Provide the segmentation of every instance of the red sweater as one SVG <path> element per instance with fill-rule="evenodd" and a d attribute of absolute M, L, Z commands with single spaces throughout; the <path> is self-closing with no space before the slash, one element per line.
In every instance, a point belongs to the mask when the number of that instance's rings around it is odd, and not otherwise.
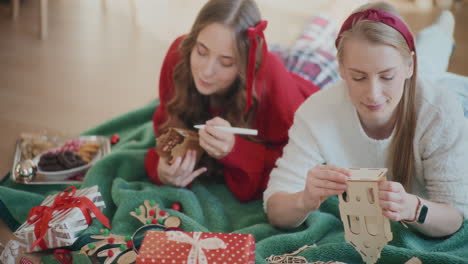
<path fill-rule="evenodd" d="M 235 196 L 242 202 L 261 198 L 267 185 L 270 173 L 274 166 L 277 159 L 281 156 L 283 147 L 288 143 L 288 130 L 292 124 L 295 111 L 308 96 L 319 90 L 317 86 L 295 74 L 287 71 L 280 60 L 273 54 L 268 52 L 259 71 L 266 71 L 261 75 L 265 78 L 255 80 L 255 88 L 258 104 L 254 127 L 259 132 L 259 136 L 266 144 L 255 143 L 236 135 L 233 149 L 227 156 L 219 160 L 224 166 L 224 177 L 228 187 Z M 174 90 L 172 75 L 174 68 L 178 61 L 180 56 L 178 48 L 184 36 L 176 39 L 169 48 L 163 63 L 160 75 L 159 90 L 160 103 L 153 116 L 153 124 L 156 135 L 158 134 L 158 126 L 166 120 L 167 116 L 166 104 L 171 97 Z M 159 157 L 154 148 L 150 148 L 147 153 L 145 160 L 145 167 L 149 176 L 156 184 L 161 185 L 157 171 Z"/>

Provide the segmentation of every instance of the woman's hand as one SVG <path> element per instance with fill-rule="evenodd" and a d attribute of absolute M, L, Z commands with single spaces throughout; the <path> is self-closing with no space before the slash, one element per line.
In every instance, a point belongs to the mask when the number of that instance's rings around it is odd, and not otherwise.
<path fill-rule="evenodd" d="M 417 201 L 417 197 L 411 194 L 407 193 L 401 183 L 390 181 L 384 181 L 379 183 L 379 195 L 380 205 L 383 211 L 383 215 L 384 215 L 391 220 L 395 221 L 399 221 L 404 220 L 411 221 L 415 218 L 418 200 Z"/>
<path fill-rule="evenodd" d="M 346 183 L 351 174 L 350 174 L 349 170 L 331 165 L 318 165 L 308 171 L 305 188 L 302 194 L 302 206 L 308 211 L 316 211 L 324 200 L 333 195 L 340 195 L 348 189 Z"/>
<path fill-rule="evenodd" d="M 212 157 L 216 159 L 221 159 L 228 155 L 232 150 L 235 143 L 235 139 L 234 134 L 217 129 L 213 126 L 220 126 L 231 127 L 229 122 L 219 117 L 216 117 L 206 122 L 205 129 L 199 129 L 199 138 L 200 146 Z"/>
<path fill-rule="evenodd" d="M 192 150 L 188 150 L 184 158 L 177 157 L 172 165 L 169 165 L 168 160 L 160 156 L 158 167 L 158 175 L 160 180 L 163 184 L 173 186 L 180 187 L 184 187 L 191 183 L 194 179 L 208 170 L 204 167 L 200 168 L 194 171 L 196 163 L 196 151 Z"/>

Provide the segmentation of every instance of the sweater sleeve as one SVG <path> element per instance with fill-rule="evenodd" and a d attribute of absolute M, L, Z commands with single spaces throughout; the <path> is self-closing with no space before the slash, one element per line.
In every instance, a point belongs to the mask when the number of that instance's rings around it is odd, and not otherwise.
<path fill-rule="evenodd" d="M 436 114 L 427 124 L 427 130 L 423 135 L 420 141 L 420 149 L 426 190 L 429 200 L 436 202 L 449 204 L 460 210 L 464 217 L 468 217 L 468 123 L 468 119 L 463 118 L 463 111 L 460 105 L 456 103 L 444 105 L 444 109 Z"/>
<path fill-rule="evenodd" d="M 219 160 L 224 166 L 224 177 L 229 188 L 234 195 L 242 202 L 261 198 L 262 191 L 265 189 L 268 179 L 269 174 L 281 152 L 283 146 L 277 146 L 269 148 L 262 144 L 253 142 L 236 135 L 235 143 L 231 152 L 225 157 Z"/>
<path fill-rule="evenodd" d="M 174 90 L 174 86 L 172 76 L 174 68 L 179 59 L 178 47 L 183 39 L 182 35 L 172 43 L 166 55 L 161 68 L 159 84 L 159 104 L 153 116 L 153 126 L 155 135 L 158 135 L 158 128 L 168 117 L 166 106 L 167 102 L 171 97 Z M 159 160 L 159 156 L 154 148 L 150 148 L 147 152 L 144 163 L 146 171 L 150 179 L 158 185 L 162 184 L 159 179 L 157 171 Z"/>
<path fill-rule="evenodd" d="M 276 166 L 271 173 L 267 188 L 263 195 L 265 213 L 268 199 L 276 192 L 281 192 L 294 193 L 304 190 L 308 170 L 319 164 L 323 164 L 325 161 L 320 152 L 320 149 L 317 143 L 317 139 L 310 129 L 307 116 L 302 106 L 295 115 L 294 122 L 289 132 L 289 142 L 284 148 L 282 157 L 277 160 Z"/>
<path fill-rule="evenodd" d="M 295 112 L 307 97 L 319 90 L 317 86 L 287 71 L 281 62 L 273 54 L 269 53 L 261 70 L 264 78 L 260 78 L 256 84 L 256 92 L 260 103 L 256 115 L 256 125 L 263 140 L 262 143 L 253 142 L 238 136 L 232 151 L 220 161 L 224 166 L 224 177 L 231 192 L 241 201 L 247 201 L 260 198 L 268 183 L 269 177 L 277 159 L 282 155 L 282 151 L 288 140 L 288 130 L 292 124 Z"/>

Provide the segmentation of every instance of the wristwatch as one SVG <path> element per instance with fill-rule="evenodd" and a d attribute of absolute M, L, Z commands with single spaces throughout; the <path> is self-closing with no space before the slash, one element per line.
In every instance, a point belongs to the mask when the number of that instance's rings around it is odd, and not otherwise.
<path fill-rule="evenodd" d="M 424 224 L 425 221 L 427 216 L 428 211 L 428 207 L 424 204 L 420 203 L 422 204 L 420 211 L 419 209 L 419 216 L 417 218 L 417 223 L 422 224 Z"/>
<path fill-rule="evenodd" d="M 406 223 L 413 223 L 424 224 L 425 221 L 428 213 L 428 207 L 424 204 L 422 203 L 421 199 L 417 196 L 416 195 L 417 201 L 416 211 L 415 214 L 414 219 L 410 220 L 402 220 L 399 222 L 403 224 L 403 226 L 407 227 Z"/>

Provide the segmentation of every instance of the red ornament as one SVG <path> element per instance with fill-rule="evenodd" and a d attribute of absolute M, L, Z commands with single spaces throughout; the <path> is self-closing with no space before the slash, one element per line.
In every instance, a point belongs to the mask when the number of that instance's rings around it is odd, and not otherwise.
<path fill-rule="evenodd" d="M 110 257 L 110 258 L 114 256 L 114 252 L 111 250 L 109 250 L 108 253 L 108 257 Z"/>
<path fill-rule="evenodd" d="M 162 218 L 163 217 L 167 215 L 166 211 L 162 210 L 159 212 L 159 214 Z"/>
<path fill-rule="evenodd" d="M 156 219 L 152 219 L 151 222 L 153 224 L 158 224 L 158 220 Z"/>
<path fill-rule="evenodd" d="M 155 215 L 155 211 L 154 210 L 150 210 L 149 212 L 149 216 L 154 216 Z"/>
<path fill-rule="evenodd" d="M 113 134 L 110 139 L 111 144 L 115 144 L 119 142 L 120 138 L 121 137 L 117 134 Z"/>
<path fill-rule="evenodd" d="M 180 211 L 182 210 L 181 205 L 181 204 L 177 202 L 173 202 L 175 203 L 172 203 L 171 208 L 176 211 Z"/>
<path fill-rule="evenodd" d="M 129 240 L 129 242 L 128 240 L 126 244 L 127 248 L 132 248 L 133 247 L 133 243 L 132 240 Z"/>
<path fill-rule="evenodd" d="M 109 238 L 108 240 L 109 244 L 114 244 L 115 240 L 115 238 Z"/>

